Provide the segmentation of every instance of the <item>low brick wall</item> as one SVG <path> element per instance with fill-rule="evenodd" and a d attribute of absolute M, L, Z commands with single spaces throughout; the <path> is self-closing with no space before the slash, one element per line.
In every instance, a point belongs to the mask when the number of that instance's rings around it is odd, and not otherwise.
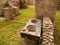
<path fill-rule="evenodd" d="M 43 27 L 42 32 L 43 30 L 42 37 L 42 41 L 41 45 L 54 45 L 54 25 L 49 17 L 44 17 L 43 20 Z"/>

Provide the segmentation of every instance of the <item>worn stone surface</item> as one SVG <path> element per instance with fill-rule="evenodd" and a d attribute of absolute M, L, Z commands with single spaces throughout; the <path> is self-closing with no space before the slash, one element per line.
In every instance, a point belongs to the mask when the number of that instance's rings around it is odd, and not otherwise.
<path fill-rule="evenodd" d="M 29 21 L 24 28 L 23 28 L 21 32 L 21 36 L 25 38 L 25 37 L 33 40 L 39 40 L 41 35 L 41 21 L 37 19 L 33 19 L 29 20 Z"/>
<path fill-rule="evenodd" d="M 35 0 L 36 2 L 35 6 L 36 8 L 36 16 L 37 18 L 41 18 L 45 16 L 47 16 L 51 18 L 53 22 L 54 20 L 54 18 L 56 13 L 56 9 L 57 5 L 56 5 L 58 0 Z"/>
<path fill-rule="evenodd" d="M 54 33 L 54 25 L 49 17 L 44 17 L 43 20 L 43 27 L 42 40 L 42 44 L 40 45 L 54 45 L 54 35 L 53 37 Z"/>

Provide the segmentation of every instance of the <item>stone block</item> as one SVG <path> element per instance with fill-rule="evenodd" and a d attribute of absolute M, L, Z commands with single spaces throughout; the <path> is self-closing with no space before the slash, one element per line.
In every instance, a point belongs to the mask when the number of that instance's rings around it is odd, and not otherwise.
<path fill-rule="evenodd" d="M 41 20 L 36 19 L 33 19 L 29 20 L 29 21 L 26 25 L 21 31 L 21 35 L 22 37 L 34 40 L 40 40 L 41 32 Z"/>

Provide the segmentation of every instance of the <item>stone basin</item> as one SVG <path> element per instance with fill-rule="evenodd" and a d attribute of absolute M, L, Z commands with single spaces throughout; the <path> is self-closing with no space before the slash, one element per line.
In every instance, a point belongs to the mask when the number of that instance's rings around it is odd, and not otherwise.
<path fill-rule="evenodd" d="M 35 19 L 30 19 L 27 23 L 25 27 L 21 30 L 21 37 L 30 39 L 35 40 L 39 40 L 41 35 L 41 20 Z"/>

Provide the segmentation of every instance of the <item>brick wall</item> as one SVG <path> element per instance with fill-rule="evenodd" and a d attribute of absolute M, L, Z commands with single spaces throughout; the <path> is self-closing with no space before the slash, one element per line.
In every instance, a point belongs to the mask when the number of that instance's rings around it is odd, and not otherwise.
<path fill-rule="evenodd" d="M 53 22 L 54 18 L 54 17 L 56 13 L 56 9 L 57 5 L 55 4 L 57 4 L 57 0 L 35 0 L 36 2 L 35 1 L 36 5 L 35 3 L 36 7 L 36 16 L 37 18 L 41 18 L 45 16 L 47 16 L 51 18 Z"/>

